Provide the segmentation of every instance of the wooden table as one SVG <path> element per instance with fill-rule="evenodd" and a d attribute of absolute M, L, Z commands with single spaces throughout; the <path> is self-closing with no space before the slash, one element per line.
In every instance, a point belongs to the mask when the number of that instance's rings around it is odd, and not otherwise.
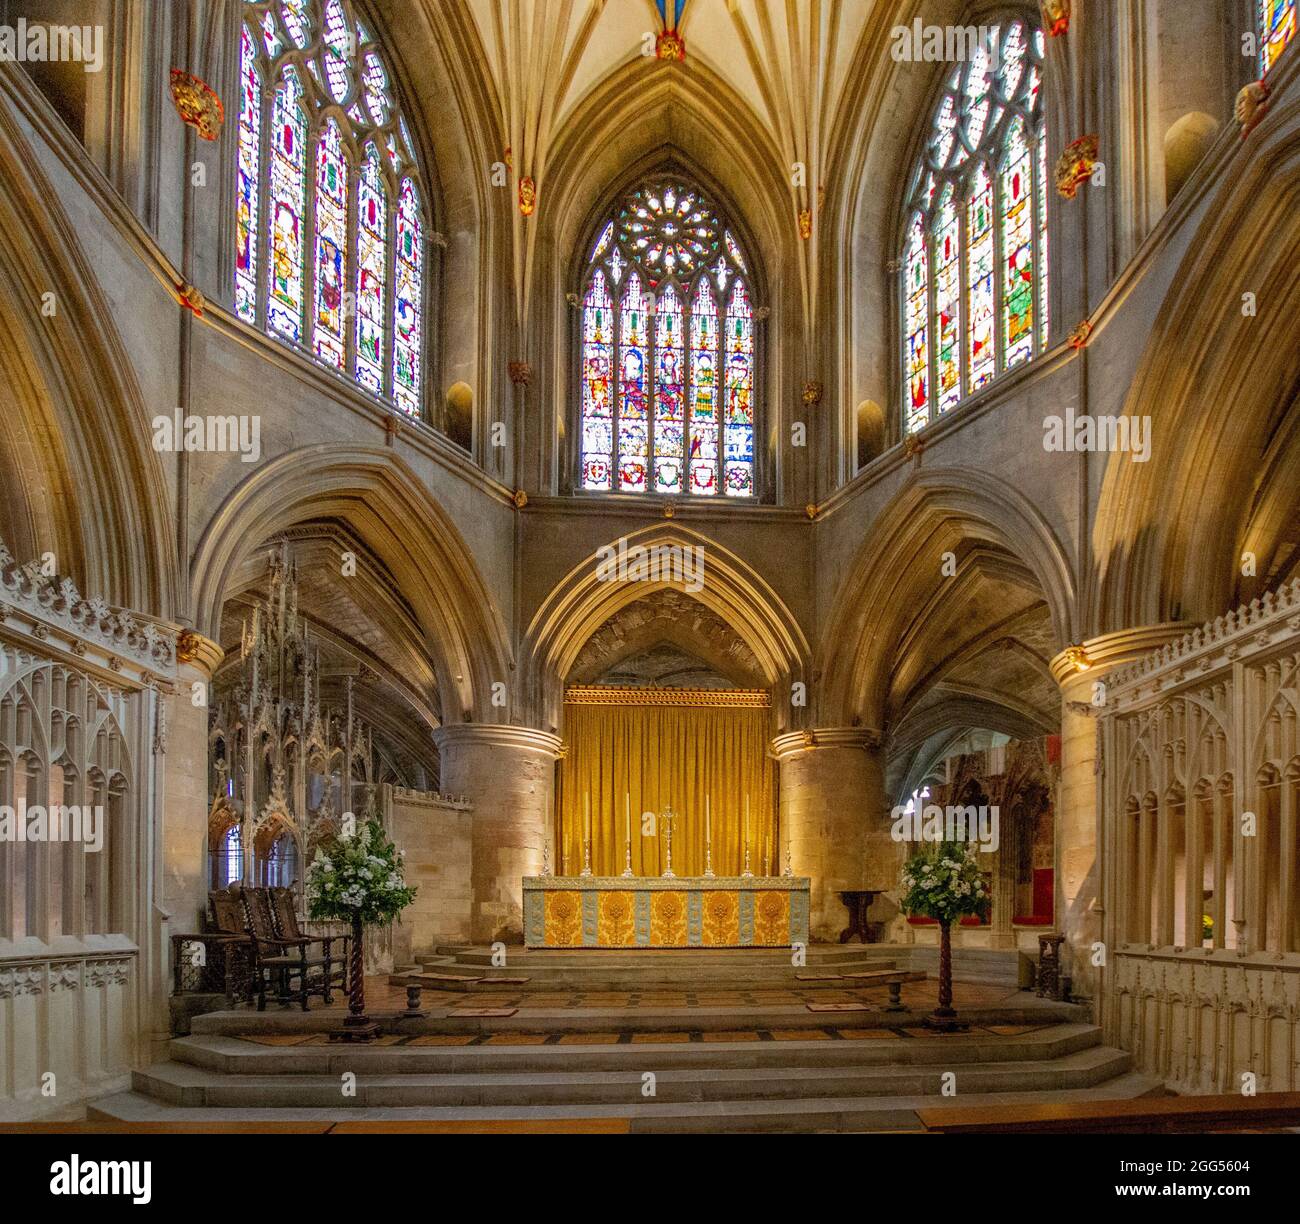
<path fill-rule="evenodd" d="M 849 925 L 840 933 L 839 942 L 847 944 L 856 934 L 864 944 L 870 943 L 867 915 L 872 904 L 882 890 L 854 890 L 841 891 L 839 895 L 849 912 Z"/>

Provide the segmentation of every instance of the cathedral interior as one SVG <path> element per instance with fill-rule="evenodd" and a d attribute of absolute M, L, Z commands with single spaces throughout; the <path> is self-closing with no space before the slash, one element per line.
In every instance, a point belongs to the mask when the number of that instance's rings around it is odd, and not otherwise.
<path fill-rule="evenodd" d="M 0 0 L 0 977 L 0 1123 L 232 1126 L 273 1117 L 680 1133 L 1025 1129 L 1106 1130 L 1233 1129 L 1300 1129 L 1300 78 L 1292 0 Z M 323 880 L 371 830 L 390 909 L 329 906 Z M 951 853 L 968 874 L 940 902 L 916 879 Z M 357 1061 L 362 1092 L 339 1098 L 338 1050 Z"/>

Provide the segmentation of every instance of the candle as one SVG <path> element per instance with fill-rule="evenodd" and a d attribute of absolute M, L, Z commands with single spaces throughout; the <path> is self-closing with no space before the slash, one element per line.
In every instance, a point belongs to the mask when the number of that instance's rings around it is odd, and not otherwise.
<path fill-rule="evenodd" d="M 584 796 L 584 841 L 590 841 L 590 796 L 589 793 Z"/>
<path fill-rule="evenodd" d="M 630 843 L 631 839 L 630 801 L 630 792 L 625 793 L 625 813 L 626 841 Z"/>
<path fill-rule="evenodd" d="M 711 842 L 711 811 L 710 798 L 706 796 L 706 842 Z"/>

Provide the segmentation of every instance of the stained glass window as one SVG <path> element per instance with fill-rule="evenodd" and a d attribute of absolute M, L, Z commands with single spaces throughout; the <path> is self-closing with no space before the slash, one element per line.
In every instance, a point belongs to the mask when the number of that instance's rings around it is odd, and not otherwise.
<path fill-rule="evenodd" d="M 906 274 L 905 295 L 906 374 L 908 386 L 908 432 L 924 425 L 929 419 L 928 379 L 929 363 L 927 343 L 929 308 L 927 244 L 922 219 L 918 215 L 912 222 L 909 244 L 905 259 Z"/>
<path fill-rule="evenodd" d="M 1258 7 L 1260 31 L 1260 65 L 1262 74 L 1267 73 L 1295 36 L 1297 27 L 1297 0 L 1258 0 Z"/>
<path fill-rule="evenodd" d="M 934 239 L 935 293 L 935 341 L 938 351 L 936 388 L 940 412 L 951 406 L 960 399 L 962 390 L 961 363 L 962 335 L 960 293 L 960 255 L 961 251 L 959 218 L 952 185 L 945 186 L 940 202 L 938 214 L 939 225 Z"/>
<path fill-rule="evenodd" d="M 322 129 L 317 148 L 316 218 L 316 261 L 314 350 L 318 358 L 339 369 L 343 368 L 345 361 L 343 298 L 345 287 L 346 216 L 348 196 L 346 164 L 342 154 L 342 137 L 337 123 L 329 118 Z"/>
<path fill-rule="evenodd" d="M 357 333 L 356 374 L 359 381 L 373 391 L 381 391 L 385 353 L 385 308 L 387 204 L 378 150 L 370 143 L 363 161 L 358 190 L 358 245 L 356 295 Z"/>
<path fill-rule="evenodd" d="M 611 381 L 611 351 L 614 328 L 611 301 L 604 273 L 597 269 L 588 288 L 583 307 L 582 388 L 582 447 L 583 457 L 582 486 L 587 489 L 608 490 L 612 487 L 613 461 L 613 393 Z"/>
<path fill-rule="evenodd" d="M 913 173 L 899 267 L 905 431 L 913 433 L 1012 366 L 1039 355 L 1048 343 L 1046 149 L 1040 92 L 1044 47 L 1042 33 L 1026 17 L 1014 16 L 990 27 L 990 38 L 945 76 L 919 162 Z"/>
<path fill-rule="evenodd" d="M 724 409 L 724 492 L 732 496 L 748 496 L 753 494 L 753 454 L 754 420 L 752 397 L 753 383 L 753 317 L 745 285 L 739 279 L 735 284 L 728 303 L 726 318 L 726 383 Z"/>
<path fill-rule="evenodd" d="M 1034 348 L 1033 331 L 1033 207 L 1031 195 L 1030 155 L 1023 122 L 1017 120 L 1011 126 L 1001 178 L 1002 217 L 1001 225 L 1004 260 L 1003 303 L 1004 369 L 1032 357 Z"/>
<path fill-rule="evenodd" d="M 632 191 L 595 233 L 583 286 L 580 357 L 580 486 L 585 490 L 752 497 L 756 493 L 754 444 L 756 423 L 755 314 L 748 264 L 739 241 L 700 190 L 676 178 L 655 178 Z"/>
<path fill-rule="evenodd" d="M 396 278 L 394 323 L 393 398 L 403 410 L 413 415 L 419 414 L 422 335 L 422 240 L 418 189 L 408 177 L 402 182 L 397 211 Z"/>
<path fill-rule="evenodd" d="M 305 209 L 305 154 L 306 126 L 299 75 L 292 66 L 287 66 L 276 90 L 273 110 L 269 201 L 271 217 L 269 282 L 267 307 L 269 324 L 276 331 L 294 342 L 301 341 L 304 272 L 303 259 L 303 232 Z"/>
<path fill-rule="evenodd" d="M 410 131 L 395 102 L 382 52 L 355 11 L 353 0 L 245 0 L 241 41 L 234 309 L 245 322 L 258 325 L 415 417 L 422 412 L 425 322 L 426 216 Z"/>
<path fill-rule="evenodd" d="M 988 381 L 995 374 L 994 244 L 993 183 L 987 167 L 981 162 L 976 168 L 971 197 L 967 205 L 967 230 L 969 245 L 967 280 L 968 289 L 970 386 L 973 390 Z"/>
<path fill-rule="evenodd" d="M 246 25 L 241 32 L 241 94 L 238 135 L 235 305 L 239 317 L 250 323 L 256 320 L 259 218 L 260 152 L 262 85 L 256 62 L 256 40 Z"/>

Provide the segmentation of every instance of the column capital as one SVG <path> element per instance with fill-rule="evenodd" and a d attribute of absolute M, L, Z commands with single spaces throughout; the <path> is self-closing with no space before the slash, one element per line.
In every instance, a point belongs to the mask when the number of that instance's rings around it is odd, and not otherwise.
<path fill-rule="evenodd" d="M 504 724 L 472 723 L 444 724 L 432 732 L 434 742 L 440 753 L 459 747 L 502 747 L 535 751 L 556 759 L 563 753 L 563 742 L 557 735 L 531 728 Z"/>
<path fill-rule="evenodd" d="M 209 680 L 225 656 L 225 651 L 218 643 L 192 629 L 182 628 L 177 632 L 176 647 L 176 657 L 178 665 L 191 665 L 206 675 Z"/>
<path fill-rule="evenodd" d="M 779 760 L 797 753 L 820 748 L 843 748 L 871 750 L 881 747 L 883 740 L 882 732 L 874 729 L 861 727 L 825 727 L 783 733 L 772 740 L 769 750 L 771 755 Z"/>
<path fill-rule="evenodd" d="M 1188 622 L 1177 621 L 1126 629 L 1098 636 L 1065 648 L 1050 661 L 1049 668 L 1059 687 L 1066 693 L 1080 683 L 1090 683 L 1116 667 L 1133 661 L 1184 635 L 1196 626 Z"/>

